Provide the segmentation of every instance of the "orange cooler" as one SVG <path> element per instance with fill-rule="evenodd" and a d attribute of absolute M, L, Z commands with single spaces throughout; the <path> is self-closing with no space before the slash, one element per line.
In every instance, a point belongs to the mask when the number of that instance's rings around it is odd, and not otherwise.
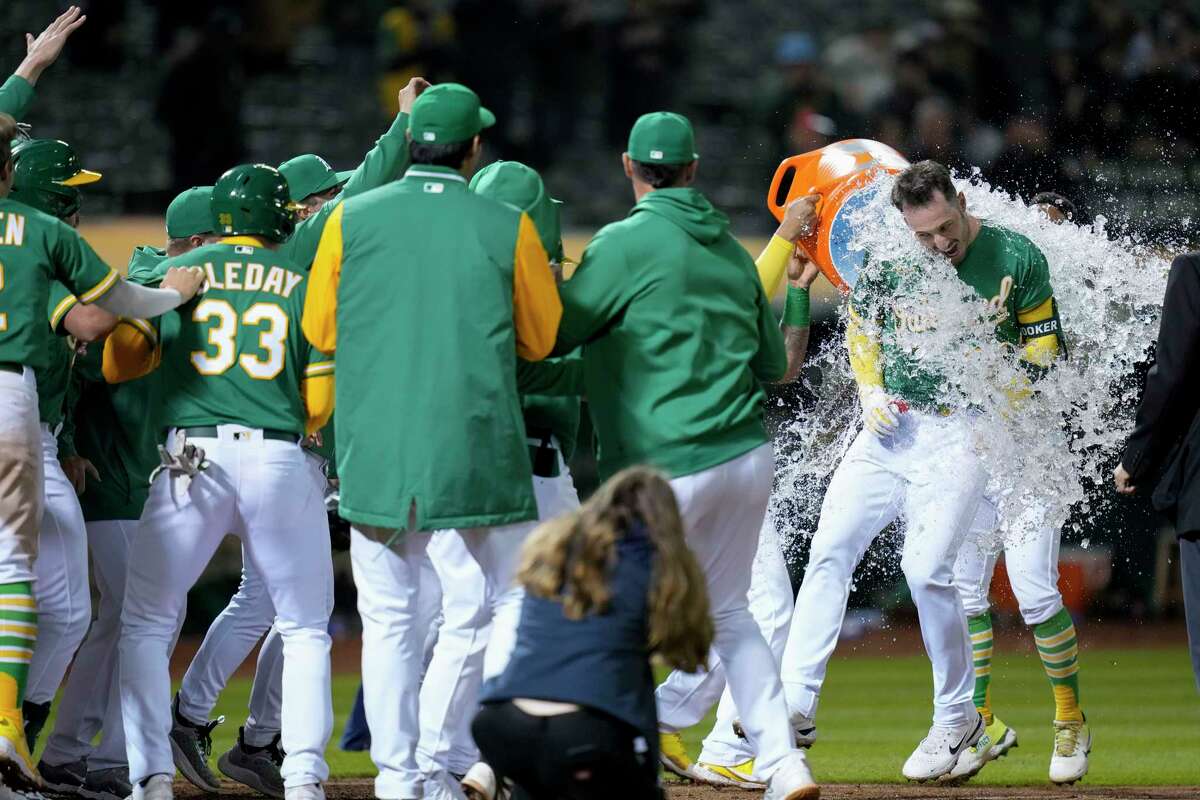
<path fill-rule="evenodd" d="M 799 245 L 835 287 L 846 293 L 853 286 L 864 259 L 863 251 L 849 249 L 854 233 L 850 220 L 851 214 L 866 204 L 871 196 L 865 189 L 881 174 L 897 174 L 909 166 L 909 162 L 890 146 L 869 139 L 850 139 L 786 159 L 777 168 L 768 195 L 767 206 L 777 220 L 782 220 L 787 204 L 794 199 L 815 193 L 822 197 L 818 205 L 819 223 L 813 234 L 798 241 Z"/>

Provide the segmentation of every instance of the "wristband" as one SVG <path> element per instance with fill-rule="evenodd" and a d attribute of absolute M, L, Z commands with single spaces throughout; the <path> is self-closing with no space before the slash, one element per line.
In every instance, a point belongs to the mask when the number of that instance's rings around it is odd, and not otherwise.
<path fill-rule="evenodd" d="M 806 327 L 810 325 L 810 294 L 807 288 L 788 286 L 782 322 L 785 326 L 794 327 Z"/>

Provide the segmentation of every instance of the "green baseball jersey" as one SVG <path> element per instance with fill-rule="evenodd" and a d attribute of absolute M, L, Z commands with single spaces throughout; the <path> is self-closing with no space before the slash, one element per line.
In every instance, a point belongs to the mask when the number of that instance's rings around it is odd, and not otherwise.
<path fill-rule="evenodd" d="M 34 95 L 34 87 L 23 78 L 14 74 L 8 78 L 0 88 L 0 112 L 6 113 L 19 121 L 23 120 Z"/>
<path fill-rule="evenodd" d="M 46 364 L 35 369 L 39 404 L 40 421 L 46 424 L 53 430 L 63 421 L 64 407 L 75 351 L 72 343 L 61 329 L 61 324 L 69 311 L 78 301 L 59 281 L 51 283 L 47 312 L 48 325 L 46 339 Z"/>
<path fill-rule="evenodd" d="M 85 304 L 102 297 L 119 279 L 119 275 L 105 263 L 74 229 L 57 219 L 11 199 L 3 198 L 0 202 L 0 361 L 25 365 L 35 369 L 48 366 L 46 310 L 49 300 L 51 283 L 56 279 Z"/>
<path fill-rule="evenodd" d="M 159 266 L 160 275 L 172 267 L 203 267 L 209 276 L 204 294 L 151 324 L 137 327 L 145 336 L 156 337 L 161 350 L 162 424 L 169 427 L 190 427 L 234 423 L 251 427 L 304 433 L 306 416 L 300 389 L 303 378 L 333 374 L 333 360 L 318 353 L 305 340 L 300 326 L 306 288 L 305 271 L 250 237 L 232 237 L 162 262 Z"/>
<path fill-rule="evenodd" d="M 729 220 L 699 192 L 691 188 L 656 190 L 642 197 L 626 219 L 606 226 L 592 239 L 574 276 L 562 285 L 563 316 L 555 352 L 568 352 L 582 345 L 584 384 L 598 438 L 598 468 L 604 478 L 632 464 L 648 463 L 675 477 L 692 474 L 735 458 L 768 441 L 763 419 L 764 394 L 760 381 L 779 380 L 787 368 L 786 347 L 752 259 L 729 231 Z"/>
<path fill-rule="evenodd" d="M 922 334 L 937 326 L 922 300 L 920 287 L 925 274 L 918 265 L 885 263 L 873 274 L 863 275 L 852 290 L 850 305 L 861 318 L 874 320 L 880 331 L 884 385 L 887 392 L 916 406 L 936 406 L 945 398 L 948 387 L 947 376 L 922 365 L 920 355 Z M 984 223 L 957 270 L 957 275 L 975 295 L 986 300 L 992 312 L 988 321 L 1000 341 L 1016 346 L 1021 340 L 1018 313 L 1039 306 L 1052 296 L 1048 267 L 1044 254 L 1027 237 L 1006 228 Z"/>
<path fill-rule="evenodd" d="M 378 140 L 374 148 L 369 151 L 335 198 L 325 203 L 318 212 L 298 223 L 292 235 L 279 249 L 280 256 L 306 269 L 311 268 L 325 224 L 337 203 L 396 180 L 408 168 L 409 150 L 406 134 L 408 123 L 408 113 L 399 113 L 391 126 Z"/>
<path fill-rule="evenodd" d="M 113 384 L 105 382 L 101 369 L 103 346 L 91 345 L 85 354 L 76 359 L 71 381 L 77 400 L 73 417 L 75 450 L 94 464 L 101 476 L 101 482 L 90 481 L 80 501 L 86 521 L 135 520 L 140 517 L 149 489 L 149 476 L 159 463 L 156 446 L 162 443 L 164 425 L 160 420 L 160 375 L 156 372 L 134 380 Z M 134 283 L 157 285 L 162 276 L 157 267 L 167 259 L 163 250 L 142 246 L 135 250 L 127 268 L 127 276 Z"/>

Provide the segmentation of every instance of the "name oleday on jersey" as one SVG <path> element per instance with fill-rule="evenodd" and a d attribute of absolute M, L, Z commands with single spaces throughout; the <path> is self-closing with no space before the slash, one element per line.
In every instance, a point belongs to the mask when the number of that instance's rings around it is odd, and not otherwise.
<path fill-rule="evenodd" d="M 207 288 L 231 291 L 259 291 L 273 293 L 286 299 L 303 279 L 304 276 L 277 265 L 268 268 L 259 263 L 230 261 L 220 265 L 214 265 L 211 261 L 200 265 L 205 271 L 207 276 Z"/>

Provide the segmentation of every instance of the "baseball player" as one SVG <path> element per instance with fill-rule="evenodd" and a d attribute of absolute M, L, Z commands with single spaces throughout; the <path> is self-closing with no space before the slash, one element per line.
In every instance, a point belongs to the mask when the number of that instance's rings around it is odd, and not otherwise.
<path fill-rule="evenodd" d="M 660 111 L 640 117 L 632 129 L 623 162 L 638 202 L 627 219 L 603 228 L 591 242 L 575 275 L 562 286 L 564 315 L 555 350 L 566 353 L 582 345 L 584 382 L 599 441 L 599 466 L 602 476 L 633 463 L 647 462 L 671 475 L 690 545 L 705 570 L 716 632 L 713 648 L 724 667 L 745 728 L 757 751 L 756 772 L 767 785 L 767 800 L 810 798 L 820 795 L 802 751 L 793 748 L 776 661 L 747 608 L 751 571 L 773 478 L 774 460 L 763 422 L 761 381 L 783 379 L 789 368 L 787 348 L 751 259 L 729 233 L 729 220 L 691 186 L 697 163 L 692 127 L 685 117 Z"/>
<path fill-rule="evenodd" d="M 220 783 L 208 764 L 214 723 L 208 718 L 229 678 L 262 639 L 246 724 L 240 728 L 237 744 L 218 759 L 218 769 L 230 778 L 273 797 L 283 797 L 284 786 L 278 770 L 283 756 L 279 750 L 282 643 L 271 627 L 275 614 L 264 582 L 247 559 L 243 558 L 243 575 L 237 592 L 212 624 L 186 672 L 177 695 L 171 740 L 176 766 L 191 783 L 208 792 L 220 791 Z M 408 151 L 405 133 L 412 104 L 429 83 L 414 77 L 399 94 L 399 114 L 354 171 L 335 172 L 325 159 L 313 154 L 298 155 L 278 167 L 288 184 L 290 200 L 297 205 L 297 227 L 279 249 L 279 255 L 306 269 L 311 265 L 322 228 L 336 200 L 352 197 L 394 180 L 407 167 Z M 327 449 L 333 447 L 333 431 L 322 431 Z M 316 464 L 326 461 L 324 456 L 312 452 Z"/>
<path fill-rule="evenodd" d="M 872 275 L 862 275 L 852 291 L 847 343 L 863 409 L 864 426 L 837 468 L 825 497 L 785 651 L 783 676 L 789 711 L 799 741 L 816 739 L 814 716 L 827 662 L 837 641 L 855 568 L 872 540 L 893 520 L 902 516 L 907 524 L 901 564 L 919 614 L 923 637 L 934 673 L 934 718 L 930 731 L 903 766 L 903 774 L 911 780 L 930 780 L 951 773 L 964 751 L 985 736 L 985 722 L 972 701 L 974 682 L 972 651 L 961 600 L 953 584 L 954 563 L 980 502 L 987 478 L 970 440 L 970 412 L 952 406 L 941 394 L 947 379 L 922 367 L 919 351 L 922 333 L 937 323 L 909 287 L 921 273 L 915 266 L 904 270 L 885 263 Z M 954 188 L 948 169 L 934 162 L 920 162 L 899 175 L 891 198 L 922 245 L 952 262 L 961 280 L 997 308 L 993 321 L 996 337 L 1020 348 L 1021 356 L 1033 365 L 1047 365 L 1058 351 L 1057 320 L 1045 257 L 1026 237 L 979 220 L 967 211 L 965 197 Z"/>
<path fill-rule="evenodd" d="M 100 800 L 123 800 L 131 794 L 117 673 L 118 641 L 129 551 L 149 488 L 149 475 L 160 462 L 156 449 L 163 429 L 155 423 L 157 374 L 118 384 L 105 383 L 102 373 L 102 347 L 92 347 L 76 361 L 73 377 L 79 397 L 75 419 L 75 445 L 79 453 L 94 463 L 103 480 L 91 483 L 80 497 L 99 600 L 96 617 L 75 657 L 74 666 L 65 683 L 54 726 L 37 767 L 47 788 L 60 793 L 80 794 Z M 164 247 L 141 246 L 135 249 L 126 271 L 135 283 L 157 285 L 163 276 L 157 271 L 166 258 L 214 241 L 210 187 L 193 187 L 176 196 L 166 210 L 166 241 Z M 101 742 L 93 746 L 97 734 L 102 732 Z"/>
<path fill-rule="evenodd" d="M 324 352 L 339 351 L 346 370 L 338 383 L 338 464 L 341 515 L 352 522 L 351 558 L 363 625 L 363 689 L 379 798 L 422 798 L 426 779 L 417 762 L 421 645 L 426 633 L 413 623 L 420 597 L 419 573 L 435 531 L 456 528 L 491 587 L 509 588 L 515 571 L 515 552 L 538 513 L 516 382 L 516 355 L 536 362 L 550 352 L 561 309 L 545 249 L 529 216 L 515 208 L 468 191 L 466 179 L 479 159 L 482 131 L 495 121 L 468 87 L 450 83 L 430 87 L 415 102 L 409 122 L 412 165 L 396 183 L 339 204 L 330 214 L 314 264 L 304 320 L 305 336 Z M 506 662 L 512 636 L 497 638 L 503 622 L 498 611 L 483 665 Z M 381 416 L 398 416 L 405 425 L 378 426 Z"/>
<path fill-rule="evenodd" d="M 33 655 L 23 711 L 27 741 L 32 751 L 50 711 L 51 703 L 91 620 L 86 534 L 78 494 L 85 489 L 88 471 L 96 476 L 95 466 L 74 452 L 73 442 L 64 429 L 64 422 L 70 411 L 64 408 L 75 352 L 75 343 L 100 340 L 116 323 L 116 317 L 98 307 L 81 305 L 60 282 L 52 284 L 48 309 L 47 366 L 36 370 L 44 470 L 44 509 L 35 568 L 39 621 L 39 639 Z M 100 180 L 100 174 L 81 168 L 77 154 L 65 141 L 30 138 L 13 147 L 14 178 L 11 198 L 57 218 L 73 228 L 78 227 L 81 196 L 78 187 Z"/>
<path fill-rule="evenodd" d="M 294 216 L 285 181 L 276 169 L 260 164 L 235 167 L 224 174 L 213 187 L 212 213 L 221 240 L 167 262 L 202 265 L 209 278 L 204 299 L 152 325 L 136 319 L 118 326 L 105 345 L 104 374 L 112 382 L 162 369 L 163 419 L 169 429 L 161 469 L 154 479 L 134 542 L 141 556 L 130 564 L 123 610 L 120 652 L 121 695 L 134 798 L 171 798 L 174 766 L 170 745 L 171 718 L 168 658 L 178 616 L 190 589 L 227 531 L 241 537 L 245 554 L 267 584 L 284 648 L 282 746 L 287 753 L 281 771 L 288 800 L 321 800 L 328 767 L 322 754 L 332 727 L 328 622 L 332 604 L 332 561 L 323 500 L 300 442 L 305 432 L 320 429 L 332 411 L 333 362 L 313 352 L 298 333 L 306 286 L 304 271 L 274 252 L 293 230 Z"/>
<path fill-rule="evenodd" d="M 1056 784 L 1072 784 L 1088 773 L 1091 733 L 1079 704 L 1078 642 L 1073 620 L 1064 606 L 1058 583 L 1058 561 L 1061 531 L 1046 523 L 1040 509 L 1027 509 L 1016 529 L 1025 532 L 1020 542 L 997 541 L 998 522 L 995 505 L 985 497 L 954 567 L 954 580 L 968 619 L 974 659 L 975 677 L 974 701 L 987 726 L 985 737 L 963 754 L 950 777 L 970 777 L 990 761 L 1002 756 L 1018 743 L 1017 733 L 992 713 L 990 699 L 993 633 L 988 592 L 1001 548 L 1010 582 L 1024 621 L 1032 630 L 1036 646 L 1051 686 L 1055 703 L 1054 738 L 1048 778 Z M 1060 224 L 1076 215 L 1075 206 L 1062 195 L 1046 192 L 1035 196 L 1034 203 L 1052 221 Z"/>
<path fill-rule="evenodd" d="M 17 132 L 15 119 L 0 112 L 0 222 L 4 234 L 0 246 L 0 386 L 0 696 L 0 778 L 8 787 L 36 789 L 40 782 L 25 742 L 21 709 L 37 632 L 33 587 L 38 528 L 42 514 L 43 476 L 35 370 L 47 366 L 45 311 L 51 282 L 57 279 L 83 304 L 96 302 L 112 313 L 155 315 L 170 310 L 196 293 L 203 276 L 195 271 L 172 270 L 158 291 L 130 285 L 107 266 L 71 227 L 57 219 L 9 198 L 13 177 L 11 143 Z"/>

